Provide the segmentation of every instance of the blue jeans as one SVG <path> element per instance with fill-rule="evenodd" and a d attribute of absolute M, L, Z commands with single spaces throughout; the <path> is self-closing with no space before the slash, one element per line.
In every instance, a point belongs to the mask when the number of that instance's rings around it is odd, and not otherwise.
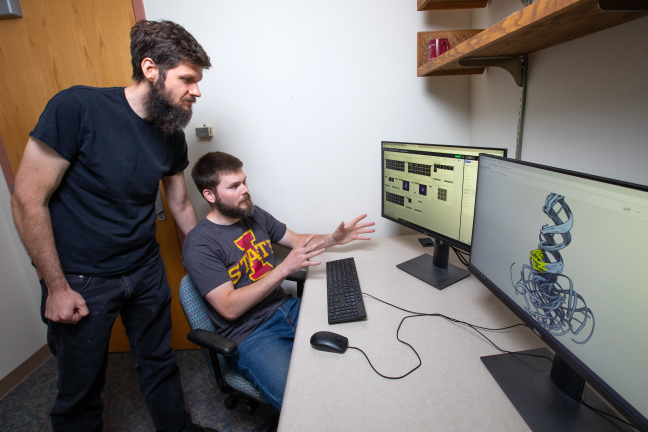
<path fill-rule="evenodd" d="M 171 331 L 170 305 L 171 295 L 162 258 L 158 254 L 137 268 L 122 274 L 103 277 L 75 275 L 65 275 L 70 287 L 83 297 L 90 313 L 77 324 L 56 323 L 44 318 L 44 306 L 48 293 L 47 288 L 41 279 L 42 297 L 41 315 L 48 328 L 48 345 L 58 363 L 58 394 L 50 415 L 53 431 L 101 431 L 103 404 L 100 395 L 105 383 L 105 375 L 108 359 L 108 349 L 112 326 L 120 312 L 128 336 L 141 390 L 156 428 L 165 431 L 180 431 L 191 422 L 191 415 L 184 410 L 184 398 L 181 386 L 179 370 L 175 362 L 175 352 L 169 347 Z"/>
<path fill-rule="evenodd" d="M 281 410 L 284 393 L 300 307 L 301 298 L 291 298 L 278 308 L 271 318 L 260 326 L 238 346 L 238 351 L 227 359 L 231 365 L 235 368 L 253 384 L 276 409 Z"/>

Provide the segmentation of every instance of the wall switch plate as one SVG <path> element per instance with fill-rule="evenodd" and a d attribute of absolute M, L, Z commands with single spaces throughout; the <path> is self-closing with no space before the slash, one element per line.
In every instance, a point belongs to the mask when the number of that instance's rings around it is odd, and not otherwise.
<path fill-rule="evenodd" d="M 196 130 L 196 136 L 200 138 L 208 137 L 212 137 L 213 135 L 213 131 L 211 126 L 208 127 L 206 126 L 202 127 L 197 127 Z"/>

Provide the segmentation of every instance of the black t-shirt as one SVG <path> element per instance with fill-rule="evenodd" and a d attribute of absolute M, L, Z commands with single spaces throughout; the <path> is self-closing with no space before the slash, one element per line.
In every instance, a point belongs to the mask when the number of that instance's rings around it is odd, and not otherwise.
<path fill-rule="evenodd" d="M 135 268 L 158 252 L 159 246 L 155 238 L 155 204 L 160 178 L 182 172 L 188 165 L 186 141 L 182 130 L 169 135 L 137 115 L 130 106 L 125 96 L 124 88 L 98 88 L 75 86 L 59 93 L 50 100 L 30 136 L 42 141 L 70 163 L 61 183 L 50 199 L 49 207 L 56 246 L 64 273 L 95 275 L 115 274 Z"/>
<path fill-rule="evenodd" d="M 202 220 L 189 233 L 184 242 L 182 259 L 187 272 L 203 297 L 216 288 L 229 281 L 233 283 L 235 289 L 243 287 L 261 279 L 274 268 L 274 258 L 271 243 L 280 241 L 286 233 L 286 225 L 278 221 L 271 215 L 260 208 L 255 206 L 253 215 L 232 225 L 225 226 L 216 224 L 206 218 Z M 214 324 L 218 333 L 231 339 L 239 345 L 260 325 L 267 321 L 290 296 L 286 294 L 282 287 L 278 285 L 267 297 L 236 320 L 229 321 L 222 317 L 210 304 L 206 302 L 209 317 Z"/>

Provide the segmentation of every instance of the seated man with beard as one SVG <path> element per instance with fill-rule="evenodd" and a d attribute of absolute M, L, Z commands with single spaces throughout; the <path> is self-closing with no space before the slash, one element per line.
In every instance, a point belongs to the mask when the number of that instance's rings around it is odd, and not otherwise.
<path fill-rule="evenodd" d="M 282 403 L 301 300 L 287 294 L 280 285 L 286 277 L 306 266 L 320 265 L 320 261 L 308 261 L 329 247 L 348 243 L 354 240 L 371 240 L 361 234 L 374 232 L 374 229 L 364 229 L 375 223 L 359 223 L 366 215 L 359 216 L 347 224 L 341 223 L 333 233 L 328 235 L 296 234 L 264 210 L 253 205 L 249 194 L 242 162 L 233 156 L 219 151 L 202 155 L 192 170 L 192 177 L 202 195 L 211 204 L 211 211 L 186 237 L 183 249 L 183 262 L 192 280 L 205 300 L 209 316 L 219 333 L 238 343 L 238 351 L 227 359 L 243 375 L 280 411 Z M 271 242 L 293 249 L 282 263 L 275 266 Z"/>

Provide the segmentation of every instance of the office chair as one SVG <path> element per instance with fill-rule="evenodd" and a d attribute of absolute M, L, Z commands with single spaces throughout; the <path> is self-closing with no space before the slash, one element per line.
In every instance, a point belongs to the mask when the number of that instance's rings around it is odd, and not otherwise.
<path fill-rule="evenodd" d="M 203 348 L 212 373 L 220 390 L 228 395 L 224 402 L 227 409 L 232 410 L 242 401 L 248 414 L 252 415 L 260 404 L 270 404 L 259 391 L 254 388 L 253 384 L 240 374 L 226 362 L 224 357 L 235 353 L 238 347 L 235 342 L 215 332 L 215 328 L 208 317 L 206 307 L 200 294 L 188 275 L 185 275 L 180 283 L 179 294 L 179 299 L 192 330 L 187 336 L 188 340 Z M 305 269 L 288 276 L 287 280 L 291 280 L 297 283 L 298 296 L 302 295 L 306 273 Z M 278 412 L 276 418 L 271 419 L 272 424 L 267 426 L 269 431 L 274 429 L 278 420 Z"/>

